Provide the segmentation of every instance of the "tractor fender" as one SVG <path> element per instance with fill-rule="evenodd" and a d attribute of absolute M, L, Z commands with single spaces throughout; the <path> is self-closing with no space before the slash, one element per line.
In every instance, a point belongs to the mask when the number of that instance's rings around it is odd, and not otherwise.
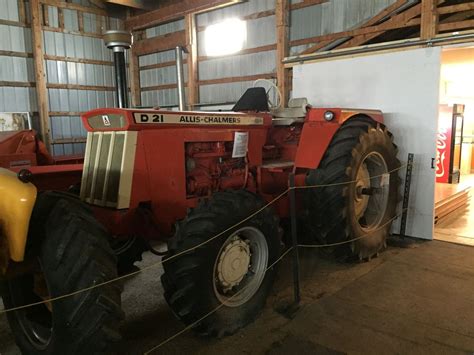
<path fill-rule="evenodd" d="M 304 124 L 295 160 L 295 168 L 315 169 L 318 168 L 334 136 L 344 123 L 348 122 L 354 118 L 363 116 L 371 119 L 377 122 L 383 123 L 383 117 L 381 111 L 367 110 L 332 110 L 336 112 L 336 119 L 330 122 L 326 121 L 322 117 L 323 110 L 310 110 L 310 117 Z"/>
<path fill-rule="evenodd" d="M 11 259 L 16 262 L 21 262 L 24 258 L 26 244 L 30 220 L 37 195 L 37 189 L 33 184 L 21 182 L 15 173 L 6 169 L 0 168 L 0 225 L 2 237 L 6 239 L 6 244 L 8 247 L 8 254 Z M 0 254 L 5 255 L 3 251 Z"/>

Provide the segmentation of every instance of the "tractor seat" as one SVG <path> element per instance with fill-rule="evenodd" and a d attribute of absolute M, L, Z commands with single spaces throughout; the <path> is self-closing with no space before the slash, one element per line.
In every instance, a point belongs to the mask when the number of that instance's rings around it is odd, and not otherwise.
<path fill-rule="evenodd" d="M 273 124 L 278 126 L 285 125 L 289 125 L 300 122 L 304 122 L 306 116 L 307 110 L 308 102 L 307 98 L 295 98 L 289 100 L 288 108 L 280 108 L 275 110 L 271 110 L 271 114 L 273 115 Z"/>

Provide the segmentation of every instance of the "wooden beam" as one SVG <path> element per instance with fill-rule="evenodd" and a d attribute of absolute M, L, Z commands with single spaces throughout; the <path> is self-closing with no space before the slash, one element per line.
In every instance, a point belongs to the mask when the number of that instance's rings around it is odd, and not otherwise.
<path fill-rule="evenodd" d="M 188 57 L 187 61 L 188 69 L 188 105 L 190 109 L 193 109 L 195 105 L 199 103 L 199 87 L 198 82 L 199 78 L 198 74 L 198 51 L 197 36 L 196 19 L 196 15 L 192 14 L 187 14 L 185 18 L 186 45 L 188 52 Z"/>
<path fill-rule="evenodd" d="M 422 0 L 421 7 L 421 26 L 420 37 L 422 40 L 431 39 L 435 37 L 438 31 L 437 29 L 438 23 L 437 0 Z"/>
<path fill-rule="evenodd" d="M 60 8 L 64 9 L 64 8 L 88 13 L 92 13 L 104 16 L 108 15 L 106 11 L 102 9 L 91 7 L 84 6 L 69 2 L 56 0 L 40 0 L 41 3 Z"/>
<path fill-rule="evenodd" d="M 77 13 L 78 21 L 78 28 L 79 32 L 84 32 L 84 19 L 83 12 L 78 11 Z"/>
<path fill-rule="evenodd" d="M 187 14 L 194 13 L 198 13 L 236 4 L 242 2 L 242 0 L 181 0 L 160 7 L 153 11 L 147 12 L 143 14 L 131 17 L 125 21 L 125 25 L 128 30 L 133 30 L 144 29 L 175 20 L 182 19 Z"/>
<path fill-rule="evenodd" d="M 356 47 L 361 45 L 375 38 L 384 33 L 383 31 L 357 36 L 337 47 L 337 49 Z M 420 14 L 422 8 L 414 8 L 406 11 L 407 13 L 404 12 L 391 17 L 384 23 L 401 23 L 405 25 L 411 20 Z M 406 0 L 400 0 L 393 4 L 398 6 L 391 11 L 391 12 L 402 6 L 406 3 Z M 376 23 L 375 21 L 372 25 Z"/>
<path fill-rule="evenodd" d="M 134 51 L 137 56 L 159 52 L 172 49 L 178 46 L 186 46 L 186 40 L 185 31 L 179 31 L 168 34 L 147 39 L 139 40 L 134 43 Z"/>
<path fill-rule="evenodd" d="M 106 5 L 103 0 L 89 0 L 89 4 L 90 3 L 100 9 L 105 9 L 106 7 Z"/>
<path fill-rule="evenodd" d="M 44 22 L 42 22 L 44 26 L 49 26 L 49 20 L 48 5 L 44 4 L 43 7 L 43 18 L 42 16 L 43 21 Z"/>
<path fill-rule="evenodd" d="M 466 20 L 464 21 L 458 21 L 440 24 L 439 25 L 439 31 L 453 31 L 463 29 L 474 29 L 474 20 Z"/>
<path fill-rule="evenodd" d="M 141 101 L 140 78 L 139 55 L 137 55 L 135 45 L 133 45 L 129 52 L 129 69 L 131 97 L 131 103 L 132 107 L 136 107 L 141 106 Z M 137 34 L 133 34 L 134 38 L 138 35 Z"/>
<path fill-rule="evenodd" d="M 44 57 L 47 60 L 60 61 L 78 63 L 89 64 L 102 65 L 113 66 L 114 64 L 113 62 L 109 61 L 97 60 L 81 58 L 51 55 L 45 54 Z"/>
<path fill-rule="evenodd" d="M 39 0 L 30 0 L 31 26 L 33 52 L 37 102 L 39 113 L 42 139 L 48 149 L 50 149 L 50 131 L 49 106 L 46 82 L 46 75 L 44 65 L 44 59 L 43 54 L 44 52 L 41 23 L 41 5 Z"/>
<path fill-rule="evenodd" d="M 277 43 L 276 57 L 277 85 L 282 95 L 283 102 L 280 103 L 282 107 L 286 107 L 289 99 L 289 70 L 284 67 L 283 61 L 289 54 L 289 27 L 290 5 L 290 0 L 276 0 L 276 21 Z"/>
<path fill-rule="evenodd" d="M 446 6 L 438 8 L 438 13 L 439 15 L 460 12 L 465 11 L 474 10 L 474 2 L 470 2 L 472 3 L 465 3 L 456 5 Z"/>
<path fill-rule="evenodd" d="M 97 15 L 96 13 L 95 17 L 96 27 L 96 33 L 101 34 L 103 33 L 103 21 L 104 17 L 101 15 Z"/>
<path fill-rule="evenodd" d="M 102 39 L 103 38 L 102 34 L 96 33 L 84 32 L 68 30 L 62 28 L 50 27 L 44 27 L 43 30 L 44 31 L 54 32 L 71 34 L 73 35 L 77 35 L 81 36 L 90 37 Z"/>
<path fill-rule="evenodd" d="M 56 89 L 80 90 L 102 91 L 114 91 L 116 87 L 104 86 L 88 85 L 70 84 L 48 83 L 46 85 L 47 88 Z"/>
<path fill-rule="evenodd" d="M 155 91 L 173 89 L 177 89 L 178 85 L 176 84 L 163 84 L 161 85 L 152 86 L 142 87 L 141 90 L 142 92 L 151 91 Z M 185 87 L 187 87 L 187 84 L 185 84 Z"/>
<path fill-rule="evenodd" d="M 220 78 L 216 79 L 204 80 L 199 81 L 199 85 L 210 85 L 221 84 L 239 82 L 243 82 L 247 81 L 252 82 L 259 79 L 275 79 L 277 74 L 273 73 L 267 73 L 265 74 L 261 74 L 244 76 L 232 77 L 228 77 Z"/>
<path fill-rule="evenodd" d="M 0 56 L 7 56 L 16 57 L 31 58 L 33 57 L 32 53 L 20 52 L 14 51 L 10 51 L 0 50 Z"/>
<path fill-rule="evenodd" d="M 29 82 L 11 81 L 0 81 L 0 87 L 36 87 L 35 82 Z"/>
<path fill-rule="evenodd" d="M 83 112 L 79 112 L 65 111 L 66 112 L 60 111 L 50 111 L 49 114 L 51 116 L 80 116 L 84 113 Z"/>
<path fill-rule="evenodd" d="M 64 30 L 65 29 L 64 20 L 64 15 L 63 8 L 58 8 L 58 26 L 60 30 Z M 44 24 L 44 28 L 49 27 L 49 25 Z"/>
<path fill-rule="evenodd" d="M 412 14 L 415 13 L 419 14 L 421 10 L 421 4 L 418 4 L 406 11 L 398 15 L 396 21 L 392 19 L 381 24 L 359 29 L 344 31 L 331 34 L 323 35 L 299 40 L 291 41 L 291 46 L 314 43 L 327 40 L 334 40 L 342 38 L 374 33 L 381 32 L 389 30 L 407 27 L 406 23 L 412 18 L 416 16 Z"/>
<path fill-rule="evenodd" d="M 276 44 L 270 44 L 272 45 L 267 45 L 259 47 L 250 48 L 239 51 L 238 55 L 243 55 L 257 53 L 269 51 L 276 50 L 277 46 Z M 197 61 L 203 61 L 226 57 L 224 56 L 200 56 Z"/>
<path fill-rule="evenodd" d="M 168 62 L 163 62 L 155 64 L 140 66 L 140 71 L 155 69 L 157 69 L 167 67 L 171 67 L 176 65 L 176 61 L 166 61 Z M 187 59 L 183 59 L 183 64 L 187 64 Z"/>
<path fill-rule="evenodd" d="M 152 7 L 148 5 L 142 0 L 105 0 L 105 2 L 124 6 L 142 10 L 150 10 Z"/>
<path fill-rule="evenodd" d="M 206 80 L 202 80 L 197 83 L 201 86 L 208 85 L 222 84 L 239 82 L 243 82 L 247 81 L 252 82 L 258 79 L 276 79 L 276 73 L 267 73 L 265 74 L 261 74 L 244 76 L 232 77 L 227 77 L 215 79 Z M 141 88 L 142 91 L 156 91 L 169 89 L 173 89 L 177 88 L 177 84 L 164 84 L 162 85 L 150 86 Z M 188 83 L 186 83 L 185 86 L 188 87 Z"/>
<path fill-rule="evenodd" d="M 0 25 L 14 26 L 19 27 L 29 27 L 28 25 L 22 22 L 0 19 Z"/>
<path fill-rule="evenodd" d="M 28 23 L 27 22 L 27 19 L 25 6 L 25 2 L 23 1 L 17 1 L 18 5 L 19 21 L 20 22 L 24 24 Z"/>
<path fill-rule="evenodd" d="M 303 1 L 295 4 L 291 4 L 291 10 L 295 10 L 312 6 L 319 5 L 325 3 L 326 3 L 330 0 L 305 0 Z"/>

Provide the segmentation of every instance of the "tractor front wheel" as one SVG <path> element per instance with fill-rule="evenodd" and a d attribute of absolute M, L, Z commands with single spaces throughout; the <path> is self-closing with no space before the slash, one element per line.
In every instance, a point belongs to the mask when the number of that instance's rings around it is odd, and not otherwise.
<path fill-rule="evenodd" d="M 117 284 L 110 284 L 66 297 L 53 302 L 47 302 L 48 299 L 70 294 L 117 277 L 116 260 L 110 248 L 105 230 L 93 217 L 89 209 L 74 197 L 61 193 L 44 193 L 39 195 L 33 213 L 30 225 L 28 252 L 32 260 L 36 260 L 34 272 L 4 282 L 2 286 L 3 301 L 7 309 L 39 302 L 45 303 L 7 313 L 8 320 L 18 346 L 24 354 L 40 355 L 71 354 L 93 354 L 106 352 L 110 342 L 119 339 L 118 323 L 122 316 L 120 305 L 121 287 Z"/>
<path fill-rule="evenodd" d="M 239 225 L 235 225 L 250 216 L 264 205 L 264 201 L 253 193 L 242 191 L 216 192 L 209 201 L 203 201 L 197 208 L 193 209 L 183 221 L 178 224 L 175 238 L 169 245 L 170 255 L 164 261 L 165 273 L 162 277 L 166 300 L 177 317 L 187 325 L 197 323 L 194 328 L 199 333 L 204 335 L 221 336 L 232 334 L 254 320 L 262 309 L 272 286 L 276 271 L 272 264 L 280 256 L 279 219 L 270 208 L 265 209 Z"/>

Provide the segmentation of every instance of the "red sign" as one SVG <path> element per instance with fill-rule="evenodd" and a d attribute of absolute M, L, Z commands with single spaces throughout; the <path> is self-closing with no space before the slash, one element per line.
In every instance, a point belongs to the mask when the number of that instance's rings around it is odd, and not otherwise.
<path fill-rule="evenodd" d="M 436 182 L 443 183 L 449 183 L 450 163 L 451 152 L 452 132 L 452 110 L 446 109 L 441 105 L 440 111 L 440 115 L 438 125 L 437 145 L 436 174 Z"/>

